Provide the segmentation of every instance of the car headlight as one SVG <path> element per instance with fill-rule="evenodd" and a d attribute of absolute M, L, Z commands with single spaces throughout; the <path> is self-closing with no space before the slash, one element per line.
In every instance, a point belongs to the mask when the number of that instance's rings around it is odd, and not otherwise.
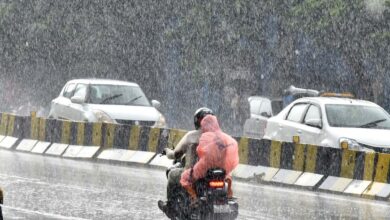
<path fill-rule="evenodd" d="M 103 111 L 99 110 L 93 110 L 94 115 L 98 122 L 111 123 L 115 123 L 117 122 L 108 115 L 108 114 Z"/>
<path fill-rule="evenodd" d="M 339 144 L 342 149 L 346 149 L 358 151 L 371 152 L 376 152 L 372 149 L 364 147 L 355 140 L 354 139 L 346 138 L 340 138 L 339 140 Z"/>
<path fill-rule="evenodd" d="M 162 128 L 166 127 L 166 120 L 164 116 L 160 113 L 159 116 L 159 118 L 156 122 L 154 126 L 154 127 L 158 127 Z"/>

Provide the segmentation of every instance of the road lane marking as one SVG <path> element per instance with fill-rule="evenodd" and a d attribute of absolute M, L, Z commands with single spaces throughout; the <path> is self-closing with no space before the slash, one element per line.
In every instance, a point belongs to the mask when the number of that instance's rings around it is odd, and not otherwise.
<path fill-rule="evenodd" d="M 3 205 L 0 205 L 3 209 L 13 210 L 16 211 L 23 212 L 29 214 L 34 214 L 43 216 L 58 219 L 76 220 L 88 220 L 88 219 L 76 217 L 72 217 L 60 215 L 59 214 L 49 213 L 37 211 L 20 208 Z"/>
<path fill-rule="evenodd" d="M 362 198 L 332 194 L 328 194 L 320 192 L 314 191 L 302 191 L 298 189 L 290 188 L 285 188 L 276 186 L 266 185 L 257 185 L 249 183 L 240 182 L 236 181 L 235 184 L 240 185 L 241 185 L 240 190 L 243 191 L 249 191 L 251 187 L 254 188 L 261 188 L 274 191 L 291 193 L 295 194 L 308 196 L 313 197 L 318 197 L 330 200 L 344 201 L 362 204 L 380 206 L 386 208 L 390 207 L 390 203 L 389 205 L 388 202 L 384 201 L 374 200 L 369 200 Z"/>
<path fill-rule="evenodd" d="M 32 183 L 39 185 L 47 185 L 47 186 L 56 188 L 57 187 L 61 187 L 70 189 L 75 190 L 85 191 L 95 193 L 103 193 L 107 191 L 108 190 L 102 189 L 94 189 L 81 187 L 73 185 L 69 185 L 58 183 L 54 183 L 46 182 L 36 178 L 29 178 L 18 176 L 12 175 L 0 174 L 0 177 L 5 179 L 6 180 L 10 178 L 15 178 L 17 182 L 21 182 Z"/>

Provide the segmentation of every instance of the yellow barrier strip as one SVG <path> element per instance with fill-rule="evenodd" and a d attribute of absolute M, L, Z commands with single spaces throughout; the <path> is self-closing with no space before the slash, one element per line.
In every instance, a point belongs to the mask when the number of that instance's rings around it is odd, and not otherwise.
<path fill-rule="evenodd" d="M 295 150 L 294 149 L 294 154 L 293 169 L 297 171 L 303 171 L 304 169 L 305 157 L 304 152 L 305 154 L 305 145 L 301 144 L 294 144 Z"/>
<path fill-rule="evenodd" d="M 169 147 L 173 148 L 174 147 L 177 145 L 180 140 L 187 132 L 182 130 L 174 129 L 170 129 L 169 137 L 168 139 L 168 143 Z"/>
<path fill-rule="evenodd" d="M 365 180 L 372 181 L 373 177 L 374 169 L 374 165 L 375 153 L 365 153 L 364 171 L 363 178 Z"/>
<path fill-rule="evenodd" d="M 102 130 L 102 123 L 93 123 L 92 134 L 92 144 L 95 146 L 101 146 Z"/>
<path fill-rule="evenodd" d="M 356 158 L 356 151 L 352 151 L 347 149 L 343 149 L 342 152 L 342 159 L 341 166 L 340 177 L 348 178 L 353 179 L 354 175 L 355 162 Z"/>
<path fill-rule="evenodd" d="M 8 120 L 8 114 L 6 113 L 2 113 L 2 116 L 0 130 L 0 135 L 6 135 Z"/>
<path fill-rule="evenodd" d="M 280 167 L 281 153 L 281 148 L 282 142 L 275 141 L 271 141 L 270 161 L 270 166 L 275 168 L 279 168 Z"/>
<path fill-rule="evenodd" d="M 160 135 L 160 128 L 151 128 L 149 134 L 148 147 L 150 152 L 156 152 L 157 150 L 158 143 Z"/>
<path fill-rule="evenodd" d="M 246 137 L 242 137 L 240 138 L 239 147 L 239 162 L 243 164 L 248 164 L 248 155 L 249 155 L 248 151 L 248 147 L 249 139 Z"/>
<path fill-rule="evenodd" d="M 140 133 L 141 127 L 136 125 L 132 125 L 134 126 L 131 126 L 130 136 L 129 145 L 129 149 L 132 150 L 138 150 L 140 135 Z"/>
<path fill-rule="evenodd" d="M 37 122 L 39 122 L 37 118 L 36 117 L 36 112 L 31 112 L 31 125 L 30 138 L 36 140 L 38 140 L 38 127 L 39 123 Z"/>
<path fill-rule="evenodd" d="M 15 117 L 15 115 L 9 115 L 8 120 L 7 135 L 8 136 L 13 136 L 14 134 Z"/>
<path fill-rule="evenodd" d="M 85 135 L 85 123 L 81 122 L 77 122 L 77 145 L 81 145 L 80 146 L 84 145 Z"/>
<path fill-rule="evenodd" d="M 116 125 L 114 124 L 106 124 L 106 136 L 105 138 L 106 142 L 104 147 L 107 148 L 113 148 L 115 135 L 115 131 Z"/>
<path fill-rule="evenodd" d="M 375 180 L 376 182 L 380 182 L 387 183 L 388 173 L 389 168 L 390 154 L 388 154 L 378 153 L 378 160 L 376 168 L 375 176 Z"/>
<path fill-rule="evenodd" d="M 317 155 L 318 147 L 314 145 L 307 145 L 305 168 L 305 171 L 308 172 L 315 173 L 316 167 Z"/>
<path fill-rule="evenodd" d="M 61 143 L 68 144 L 70 143 L 70 138 L 71 122 L 69 121 L 62 121 L 61 139 Z"/>
<path fill-rule="evenodd" d="M 44 118 L 38 118 L 39 122 L 39 132 L 38 130 L 39 140 L 41 141 L 45 141 L 46 137 L 45 139 L 46 135 L 45 137 L 46 133 L 46 119 Z"/>

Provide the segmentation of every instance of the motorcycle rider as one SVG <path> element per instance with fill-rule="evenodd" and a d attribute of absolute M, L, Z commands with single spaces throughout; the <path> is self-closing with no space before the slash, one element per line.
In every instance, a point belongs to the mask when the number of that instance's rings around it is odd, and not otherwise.
<path fill-rule="evenodd" d="M 199 179 L 204 178 L 208 170 L 214 168 L 221 168 L 225 170 L 226 176 L 230 183 L 229 182 L 228 196 L 232 198 L 231 181 L 231 173 L 238 164 L 239 163 L 238 148 L 237 141 L 220 129 L 217 119 L 214 115 L 206 115 L 201 121 L 201 128 L 202 134 L 199 140 L 198 146 L 196 150 L 199 159 L 194 166 L 184 171 L 181 176 L 180 183 L 187 191 L 190 196 L 192 205 L 196 203 L 197 197 L 194 187 L 195 181 Z"/>
<path fill-rule="evenodd" d="M 185 155 L 185 161 L 184 168 L 180 167 L 175 167 L 170 169 L 168 173 L 167 196 L 167 202 L 159 200 L 158 202 L 158 206 L 169 218 L 169 212 L 171 208 L 171 203 L 175 195 L 175 191 L 183 186 L 180 185 L 180 179 L 184 169 L 188 169 L 194 165 L 197 159 L 196 151 L 199 141 L 201 134 L 201 122 L 204 117 L 208 115 L 215 115 L 211 109 L 203 107 L 196 110 L 194 114 L 194 120 L 195 130 L 190 131 L 186 133 L 175 147 L 174 150 L 167 148 L 164 149 L 163 154 L 166 154 L 169 159 L 178 159 Z"/>

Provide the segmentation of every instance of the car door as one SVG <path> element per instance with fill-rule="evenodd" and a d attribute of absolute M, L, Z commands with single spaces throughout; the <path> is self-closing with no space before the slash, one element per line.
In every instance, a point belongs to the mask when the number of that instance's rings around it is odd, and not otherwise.
<path fill-rule="evenodd" d="M 70 83 L 66 85 L 63 90 L 59 97 L 52 101 L 52 109 L 50 115 L 51 116 L 55 118 L 64 119 L 68 118 L 67 117 L 67 111 L 68 107 L 70 104 L 70 98 L 73 94 L 75 89 L 76 84 L 74 83 Z"/>
<path fill-rule="evenodd" d="M 82 104 L 70 102 L 67 115 L 68 115 L 68 119 L 78 121 L 83 121 L 84 119 L 85 105 L 83 102 Z M 72 97 L 77 97 L 82 98 L 85 100 L 86 100 L 88 88 L 88 86 L 89 85 L 80 83 L 76 85 L 75 91 Z"/>
<path fill-rule="evenodd" d="M 296 136 L 300 136 L 302 132 L 303 126 L 302 121 L 305 114 L 309 105 L 308 103 L 298 103 L 291 107 L 291 108 L 285 119 L 279 122 L 279 129 L 278 134 L 280 138 L 281 141 L 292 142 L 293 142 L 293 137 Z"/>
<path fill-rule="evenodd" d="M 250 108 L 250 118 L 246 120 L 245 124 L 244 125 L 244 136 L 255 138 L 262 138 L 264 134 L 264 131 L 268 117 L 269 116 L 271 115 L 271 108 L 269 102 L 270 102 L 268 99 L 259 97 L 249 98 Z M 262 112 L 268 112 L 263 114 L 262 116 Z M 268 108 L 267 110 L 267 106 L 269 106 Z"/>
<path fill-rule="evenodd" d="M 322 137 L 323 132 L 322 131 L 322 124 L 323 124 L 321 112 L 319 105 L 311 104 L 308 108 L 308 109 L 303 120 L 303 125 L 301 129 L 301 133 L 297 133 L 296 135 L 300 137 L 300 142 L 306 144 L 320 145 L 321 142 L 323 138 Z"/>

